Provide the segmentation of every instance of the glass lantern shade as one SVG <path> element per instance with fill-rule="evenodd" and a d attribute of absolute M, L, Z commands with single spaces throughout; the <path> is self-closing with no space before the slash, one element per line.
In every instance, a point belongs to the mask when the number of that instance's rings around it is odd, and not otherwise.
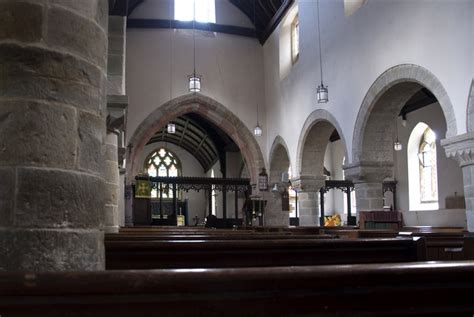
<path fill-rule="evenodd" d="M 200 92 L 201 90 L 201 76 L 194 74 L 188 76 L 189 86 L 189 92 Z"/>
<path fill-rule="evenodd" d="M 175 134 L 176 130 L 176 127 L 174 123 L 169 123 L 167 126 L 167 132 L 170 134 Z"/>
<path fill-rule="evenodd" d="M 402 149 L 402 145 L 398 140 L 394 142 L 394 150 L 397 151 L 401 151 Z"/>
<path fill-rule="evenodd" d="M 327 103 L 328 101 L 328 90 L 327 86 L 325 86 L 321 83 L 322 84 L 318 86 L 317 91 L 317 95 L 318 103 Z"/>
<path fill-rule="evenodd" d="M 254 129 L 254 135 L 258 137 L 262 136 L 263 132 L 262 128 L 257 124 L 257 125 Z"/>

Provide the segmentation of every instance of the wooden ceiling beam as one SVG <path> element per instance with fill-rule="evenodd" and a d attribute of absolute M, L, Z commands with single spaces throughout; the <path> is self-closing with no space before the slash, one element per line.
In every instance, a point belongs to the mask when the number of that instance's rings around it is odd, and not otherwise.
<path fill-rule="evenodd" d="M 179 143 L 180 144 L 181 144 L 185 135 L 187 131 L 187 128 L 189 123 L 189 119 L 186 119 L 186 121 L 184 127 L 182 131 L 181 137 Z"/>

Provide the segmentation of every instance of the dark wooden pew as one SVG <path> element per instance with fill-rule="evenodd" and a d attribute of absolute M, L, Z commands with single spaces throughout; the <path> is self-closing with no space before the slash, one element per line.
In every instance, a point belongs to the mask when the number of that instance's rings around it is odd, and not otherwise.
<path fill-rule="evenodd" d="M 427 260 L 437 261 L 454 260 L 461 260 L 474 259 L 474 257 L 469 255 L 471 252 L 466 252 L 465 237 L 465 232 L 463 228 L 447 227 L 434 227 L 423 226 L 419 227 L 404 227 L 402 231 L 381 229 L 343 230 L 325 229 L 322 231 L 327 234 L 339 236 L 341 238 L 350 238 L 354 239 L 361 238 L 387 238 L 401 236 L 422 237 L 426 238 Z"/>
<path fill-rule="evenodd" d="M 474 313 L 474 262 L 462 262 L 428 263 L 413 263 L 314 266 L 294 267 L 208 269 L 200 270 L 161 270 L 52 273 L 0 273 L 0 313 L 6 317 L 31 316 L 83 316 L 187 316 L 304 316 L 339 317 L 343 316 L 372 317 L 400 316 L 447 317 L 471 317 Z"/>
<path fill-rule="evenodd" d="M 358 263 L 376 263 L 399 262 L 422 261 L 426 259 L 424 240 L 419 238 L 402 238 L 398 239 L 322 239 L 270 240 L 220 240 L 198 241 L 181 240 L 167 241 L 105 241 L 106 255 L 106 268 L 114 270 L 119 269 L 191 268 L 230 267 L 253 267 L 297 265 L 312 265 Z"/>
<path fill-rule="evenodd" d="M 338 237 L 335 235 L 295 235 L 283 233 L 283 234 L 266 233 L 264 234 L 260 233 L 250 234 L 208 234 L 204 233 L 200 234 L 196 233 L 196 234 L 121 234 L 105 234 L 105 241 L 146 241 L 181 240 L 274 240 L 278 239 L 282 240 L 321 239 L 334 239 Z"/>

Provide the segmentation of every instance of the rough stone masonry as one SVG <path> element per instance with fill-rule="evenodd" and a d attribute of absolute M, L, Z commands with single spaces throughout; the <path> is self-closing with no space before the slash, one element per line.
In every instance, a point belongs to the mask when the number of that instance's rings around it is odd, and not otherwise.
<path fill-rule="evenodd" d="M 0 271 L 26 271 L 99 270 L 104 268 L 104 252 L 102 226 L 104 211 L 104 148 L 105 126 L 108 0 L 28 0 L 22 1 L 0 0 L 0 255 Z"/>

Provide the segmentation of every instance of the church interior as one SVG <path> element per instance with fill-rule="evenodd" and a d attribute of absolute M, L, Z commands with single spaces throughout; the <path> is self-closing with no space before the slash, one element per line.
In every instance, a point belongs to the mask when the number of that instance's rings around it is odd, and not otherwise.
<path fill-rule="evenodd" d="M 474 0 L 0 0 L 0 316 L 246 316 L 474 316 L 474 271 Z"/>

